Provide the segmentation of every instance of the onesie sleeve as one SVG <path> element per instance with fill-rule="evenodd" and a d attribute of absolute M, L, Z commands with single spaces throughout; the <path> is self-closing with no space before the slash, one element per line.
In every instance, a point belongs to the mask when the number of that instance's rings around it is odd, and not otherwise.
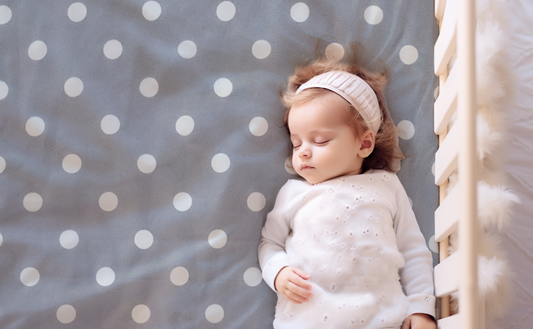
<path fill-rule="evenodd" d="M 405 261 L 404 267 L 400 269 L 400 278 L 404 292 L 408 298 L 409 306 L 408 316 L 415 313 L 423 313 L 431 315 L 435 318 L 435 302 L 433 276 L 433 262 L 431 254 L 426 245 L 426 241 L 421 232 L 412 209 L 406 192 L 398 178 L 395 176 L 397 182 L 396 193 L 396 201 L 397 211 L 394 220 L 394 227 L 396 234 L 398 248 L 402 255 Z"/>
<path fill-rule="evenodd" d="M 285 249 L 285 242 L 291 231 L 290 223 L 290 219 L 287 213 L 287 204 L 290 193 L 291 180 L 289 180 L 280 190 L 277 196 L 273 210 L 267 216 L 265 224 L 262 230 L 262 235 L 258 249 L 258 255 L 264 281 L 275 291 L 274 281 L 280 270 L 284 267 L 289 266 Z"/>

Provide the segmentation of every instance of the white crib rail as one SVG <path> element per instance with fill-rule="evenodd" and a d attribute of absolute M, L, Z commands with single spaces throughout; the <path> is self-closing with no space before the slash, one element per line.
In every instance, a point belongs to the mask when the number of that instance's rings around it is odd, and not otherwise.
<path fill-rule="evenodd" d="M 484 329 L 484 302 L 479 300 L 478 293 L 477 256 L 479 227 L 477 223 L 477 185 L 479 165 L 476 147 L 476 115 L 475 40 L 476 18 L 474 0 L 435 0 L 435 14 L 440 24 L 440 33 L 435 45 L 435 74 L 440 78 L 440 94 L 435 103 L 435 133 L 439 135 L 439 149 L 436 154 L 435 167 L 435 181 L 439 186 L 441 203 L 435 214 L 435 239 L 439 244 L 441 263 L 435 267 L 435 293 L 441 300 L 440 318 L 438 324 L 440 329 Z M 448 258 L 448 235 L 458 229 L 460 249 Z M 459 314 L 450 316 L 449 294 L 459 291 Z M 450 195 L 446 196 L 447 179 L 456 169 L 458 173 L 458 186 Z M 457 62 L 448 77 L 449 61 L 457 50 Z M 458 112 L 458 121 L 448 133 L 449 122 L 457 108 Z"/>

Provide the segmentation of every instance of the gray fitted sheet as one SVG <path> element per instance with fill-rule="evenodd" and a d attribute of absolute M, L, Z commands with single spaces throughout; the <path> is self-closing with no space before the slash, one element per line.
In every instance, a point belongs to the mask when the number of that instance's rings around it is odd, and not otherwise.
<path fill-rule="evenodd" d="M 432 133 L 434 92 L 438 84 L 433 74 L 433 44 L 438 32 L 431 1 L 305 1 L 310 13 L 304 22 L 295 1 L 232 0 L 236 14 L 227 16 L 228 3 L 219 1 L 158 0 L 160 15 L 156 3 L 137 0 L 81 0 L 83 5 L 70 1 L 34 0 L 0 0 L 0 328 L 271 328 L 276 296 L 259 277 L 257 250 L 260 230 L 280 188 L 291 175 L 283 166 L 290 150 L 282 122 L 283 110 L 278 93 L 299 60 L 313 55 L 318 38 L 320 51 L 333 42 L 347 49 L 352 41 L 362 45 L 363 57 L 375 65 L 378 58 L 388 65 L 392 77 L 386 94 L 394 120 L 401 127 L 400 145 L 406 157 L 399 175 L 408 193 L 423 232 L 429 242 L 433 234 L 433 214 L 438 202 L 432 167 L 438 139 Z"/>

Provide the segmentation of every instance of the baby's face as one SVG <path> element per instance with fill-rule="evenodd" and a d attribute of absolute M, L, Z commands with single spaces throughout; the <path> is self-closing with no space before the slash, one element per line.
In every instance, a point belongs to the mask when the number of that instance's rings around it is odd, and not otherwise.
<path fill-rule="evenodd" d="M 288 122 L 293 148 L 292 164 L 296 172 L 310 184 L 316 184 L 339 176 L 360 174 L 363 158 L 358 155 L 362 145 L 346 121 L 346 109 L 339 102 L 330 102 L 326 104 L 315 100 L 303 105 L 292 107 L 289 113 Z"/>

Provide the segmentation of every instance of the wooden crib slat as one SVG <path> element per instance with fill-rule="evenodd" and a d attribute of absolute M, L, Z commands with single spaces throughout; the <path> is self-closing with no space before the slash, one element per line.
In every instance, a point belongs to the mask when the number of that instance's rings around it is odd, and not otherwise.
<path fill-rule="evenodd" d="M 440 21 L 441 21 L 443 17 L 446 3 L 446 0 L 435 0 L 435 16 L 439 22 Z"/>
<path fill-rule="evenodd" d="M 459 129 L 456 123 L 450 130 L 446 138 L 439 149 L 436 153 L 435 166 L 435 185 L 442 185 L 455 169 L 457 169 L 458 161 Z"/>
<path fill-rule="evenodd" d="M 448 238 L 448 237 L 452 232 L 456 231 L 458 227 L 459 215 L 457 210 L 459 206 L 460 202 L 459 195 L 459 188 L 454 188 L 437 209 L 435 212 L 435 241 L 440 242 Z"/>
<path fill-rule="evenodd" d="M 435 291 L 436 297 L 441 297 L 446 296 L 458 291 L 459 286 L 460 264 L 460 250 L 458 250 L 442 262 L 437 265 L 434 269 Z"/>
<path fill-rule="evenodd" d="M 434 70 L 436 75 L 439 76 L 444 72 L 452 56 L 456 49 L 456 31 L 458 15 L 457 12 L 457 0 L 447 0 L 439 36 L 435 44 L 434 51 Z"/>
<path fill-rule="evenodd" d="M 451 71 L 445 84 L 441 85 L 439 95 L 434 105 L 434 128 L 435 134 L 439 135 L 443 134 L 446 130 L 450 120 L 457 108 L 458 83 L 457 76 L 458 69 L 455 66 Z"/>
<path fill-rule="evenodd" d="M 455 314 L 455 315 L 444 318 L 437 321 L 438 327 L 438 329 L 456 329 L 461 328 L 461 319 L 460 314 Z"/>

